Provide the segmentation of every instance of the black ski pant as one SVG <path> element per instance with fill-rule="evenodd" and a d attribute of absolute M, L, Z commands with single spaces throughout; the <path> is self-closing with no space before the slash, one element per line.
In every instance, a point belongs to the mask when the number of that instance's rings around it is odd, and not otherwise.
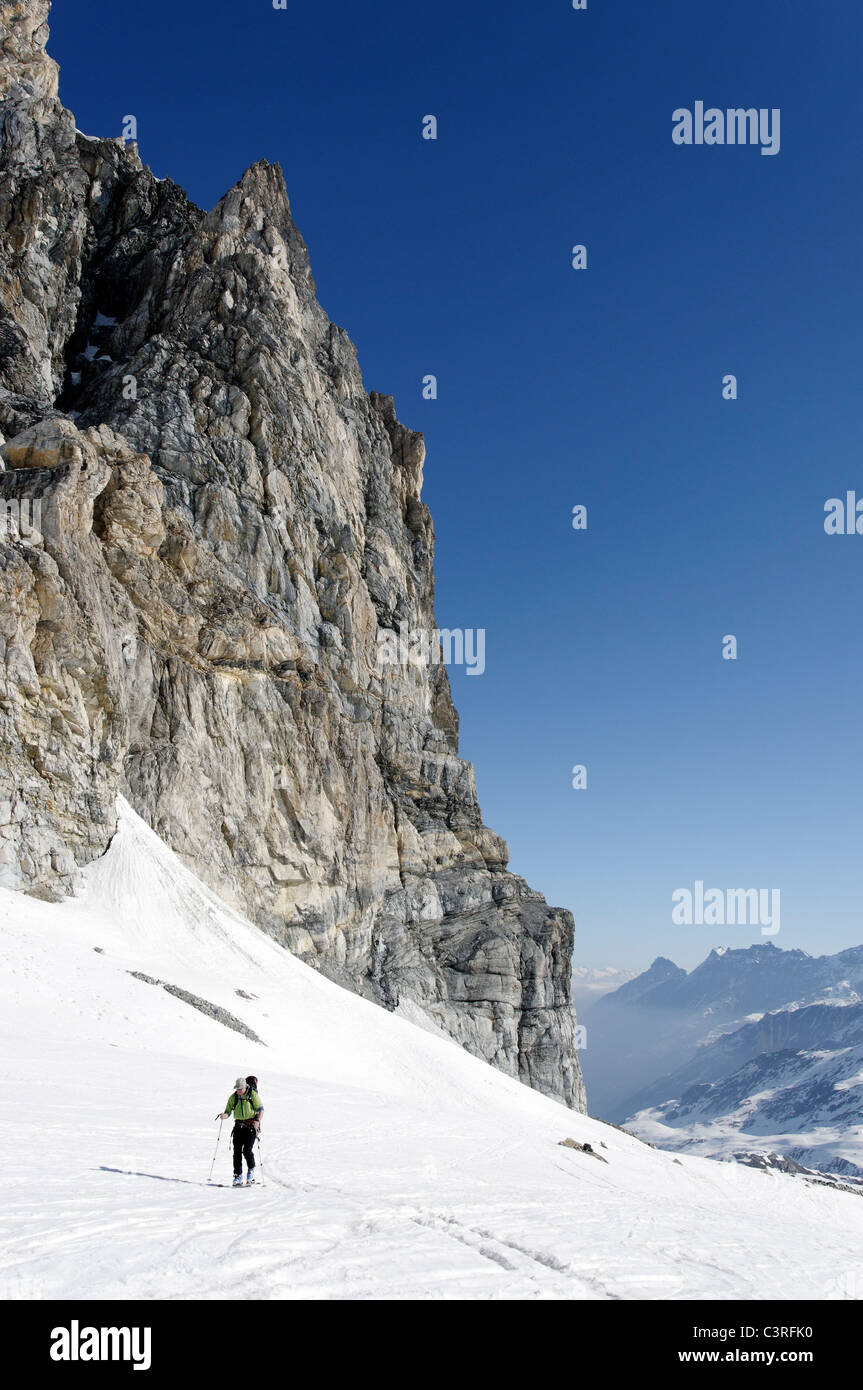
<path fill-rule="evenodd" d="M 255 1168 L 254 1145 L 257 1135 L 252 1125 L 248 1123 L 235 1123 L 233 1134 L 233 1162 L 234 1176 L 242 1174 L 242 1160 L 245 1156 L 247 1168 L 251 1171 Z"/>

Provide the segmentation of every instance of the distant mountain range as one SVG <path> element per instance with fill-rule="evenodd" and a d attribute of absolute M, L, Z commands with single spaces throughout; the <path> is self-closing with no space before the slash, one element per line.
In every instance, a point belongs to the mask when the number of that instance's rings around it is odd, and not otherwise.
<path fill-rule="evenodd" d="M 726 1157 L 771 1151 L 823 1171 L 863 1178 L 863 946 L 820 958 L 767 943 L 740 949 L 718 948 L 690 974 L 661 956 L 644 972 L 599 999 L 589 1013 L 583 1062 L 591 1113 L 625 1126 L 660 1146 Z"/>
<path fill-rule="evenodd" d="M 714 1156 L 734 1157 L 752 1149 L 776 1151 L 809 1167 L 863 1180 L 863 1003 L 824 1003 L 773 1012 L 699 1049 L 689 1062 L 651 1087 L 633 1101 L 633 1114 L 627 1118 L 627 1128 L 662 1147 Z"/>

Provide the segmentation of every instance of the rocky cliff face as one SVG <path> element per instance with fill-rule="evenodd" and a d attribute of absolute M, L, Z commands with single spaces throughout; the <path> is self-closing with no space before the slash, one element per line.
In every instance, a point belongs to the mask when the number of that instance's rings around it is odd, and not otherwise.
<path fill-rule="evenodd" d="M 458 723 L 443 665 L 379 665 L 380 630 L 433 629 L 433 524 L 421 498 L 424 440 L 398 423 L 391 398 L 365 392 L 352 343 L 318 305 L 305 246 L 293 223 L 279 167 L 256 163 L 210 214 L 142 166 L 134 146 L 81 135 L 57 98 L 57 68 L 46 52 L 48 0 L 0 0 L 0 220 L 0 421 L 7 531 L 0 552 L 0 882 L 50 897 L 74 891 L 77 868 L 105 851 L 115 827 L 115 797 L 120 790 L 191 869 L 307 962 L 392 1009 L 410 1000 L 477 1056 L 578 1108 L 584 1101 L 569 993 L 573 921 L 506 870 L 507 846 L 482 823 L 471 766 L 458 757 Z"/>

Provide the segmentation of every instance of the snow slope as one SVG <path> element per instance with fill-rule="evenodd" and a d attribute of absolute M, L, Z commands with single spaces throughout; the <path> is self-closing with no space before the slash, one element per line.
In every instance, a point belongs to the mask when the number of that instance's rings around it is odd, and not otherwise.
<path fill-rule="evenodd" d="M 783 1175 L 655 1151 L 611 1127 L 575 1114 L 477 1061 L 440 1035 L 345 992 L 283 951 L 202 887 L 128 807 L 121 803 L 118 832 L 106 857 L 86 870 L 86 889 L 77 900 L 53 905 L 5 891 L 0 894 L 2 1029 L 7 1131 L 23 1116 L 3 1173 L 7 1210 L 0 1247 L 0 1294 L 8 1298 L 657 1298 L 661 1299 L 847 1297 L 863 1292 L 863 1200 Z M 255 1071 L 267 1109 L 263 1153 L 266 1186 L 240 1193 L 206 1184 L 222 1110 L 235 1075 Z M 180 987 L 230 1012 L 263 1040 L 257 1045 L 131 970 Z M 605 1161 L 558 1145 L 567 1136 L 591 1143 Z M 215 1175 L 226 1182 L 231 1168 L 224 1134 Z"/>

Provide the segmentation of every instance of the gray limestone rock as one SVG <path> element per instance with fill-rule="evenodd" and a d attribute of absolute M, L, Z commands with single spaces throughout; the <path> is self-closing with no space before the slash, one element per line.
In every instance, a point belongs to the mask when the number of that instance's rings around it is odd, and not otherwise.
<path fill-rule="evenodd" d="M 391 398 L 365 392 L 353 344 L 318 305 L 306 248 L 293 222 L 281 170 L 261 161 L 207 214 L 143 166 L 133 145 L 82 136 L 57 98 L 57 67 L 46 55 L 48 0 L 0 0 L 0 413 L 6 534 L 0 538 L 0 883 L 53 898 L 74 891 L 78 868 L 103 853 L 112 836 L 119 790 L 194 872 L 302 959 L 390 1009 L 410 1000 L 472 1053 L 576 1109 L 585 1106 L 569 990 L 574 921 L 506 871 L 508 848 L 481 820 L 472 767 L 458 756 L 458 722 L 444 665 L 380 665 L 377 634 L 400 626 L 434 631 L 433 526 L 422 497 L 423 437 L 398 423 Z"/>

